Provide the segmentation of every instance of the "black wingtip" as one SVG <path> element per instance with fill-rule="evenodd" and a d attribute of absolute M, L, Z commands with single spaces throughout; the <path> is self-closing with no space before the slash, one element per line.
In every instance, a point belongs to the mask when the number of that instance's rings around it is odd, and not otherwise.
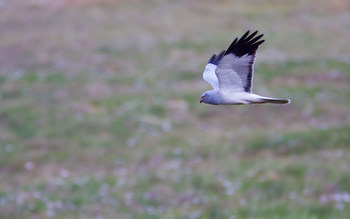
<path fill-rule="evenodd" d="M 215 54 L 209 59 L 208 64 L 210 63 L 211 64 L 217 65 L 224 55 L 226 51 L 224 50 L 217 55 Z"/>
<path fill-rule="evenodd" d="M 217 61 L 216 59 L 217 63 L 216 64 L 221 60 L 224 55 L 226 51 L 224 50 L 222 51 L 221 51 L 217 57 Z"/>
<path fill-rule="evenodd" d="M 225 53 L 225 55 L 232 53 L 233 54 L 239 57 L 246 55 L 246 54 L 251 55 L 255 54 L 255 53 L 258 48 L 265 40 L 259 40 L 263 37 L 263 33 L 257 36 L 258 31 L 256 31 L 250 34 L 250 30 L 248 30 L 238 41 L 237 37 L 231 44 Z"/>
<path fill-rule="evenodd" d="M 216 57 L 216 53 L 215 55 L 214 53 L 208 61 L 208 63 L 213 63 Z"/>
<path fill-rule="evenodd" d="M 249 35 L 250 31 L 249 29 L 241 38 L 241 40 L 243 40 Z"/>

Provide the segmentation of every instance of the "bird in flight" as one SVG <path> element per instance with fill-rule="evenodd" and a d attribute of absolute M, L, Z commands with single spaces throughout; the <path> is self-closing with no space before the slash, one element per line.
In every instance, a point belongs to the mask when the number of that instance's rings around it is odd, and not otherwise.
<path fill-rule="evenodd" d="M 263 36 L 263 34 L 256 36 L 258 31 L 251 33 L 248 30 L 240 39 L 236 38 L 225 52 L 225 49 L 218 55 L 214 54 L 209 60 L 203 73 L 203 79 L 209 83 L 213 88 L 212 90 L 208 90 L 201 95 L 200 102 L 216 105 L 231 105 L 254 104 L 270 103 L 277 104 L 286 104 L 290 103 L 290 99 L 274 98 L 262 96 L 252 93 L 252 85 L 254 68 L 254 64 L 257 48 L 266 40 L 260 40 Z"/>

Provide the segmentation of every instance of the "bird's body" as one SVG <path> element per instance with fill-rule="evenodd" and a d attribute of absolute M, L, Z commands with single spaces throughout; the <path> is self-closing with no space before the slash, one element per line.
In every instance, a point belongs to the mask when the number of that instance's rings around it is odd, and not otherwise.
<path fill-rule="evenodd" d="M 206 98 L 207 103 L 214 105 L 238 105 L 255 104 L 270 103 L 281 104 L 285 104 L 289 103 L 289 99 L 274 98 L 266 97 L 246 92 L 235 92 L 229 93 L 221 92 L 217 89 L 213 89 L 205 92 Z M 206 101 L 202 101 L 200 102 L 204 102 Z"/>
<path fill-rule="evenodd" d="M 279 104 L 286 104 L 290 102 L 290 99 L 271 98 L 258 95 L 252 93 L 252 86 L 255 56 L 258 48 L 265 40 L 258 41 L 264 35 L 260 35 L 256 37 L 257 31 L 250 35 L 248 30 L 240 39 L 236 38 L 232 43 L 228 49 L 223 51 L 219 55 L 214 54 L 209 60 L 203 73 L 203 79 L 207 81 L 214 89 L 205 92 L 201 97 L 200 102 L 216 105 L 231 105 L 254 104 L 270 103 Z"/>

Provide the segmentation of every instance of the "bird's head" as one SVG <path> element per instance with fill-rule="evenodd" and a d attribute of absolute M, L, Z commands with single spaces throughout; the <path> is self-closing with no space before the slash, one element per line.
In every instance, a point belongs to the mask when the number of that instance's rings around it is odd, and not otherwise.
<path fill-rule="evenodd" d="M 215 90 L 209 90 L 211 91 L 207 91 L 201 95 L 200 102 L 200 103 L 204 102 L 205 103 L 217 105 L 215 104 L 221 104 L 219 103 L 220 99 L 218 97 L 218 92 Z"/>
<path fill-rule="evenodd" d="M 207 102 L 209 98 L 209 95 L 206 91 L 205 93 L 201 95 L 200 102 L 201 104 L 202 102 L 207 103 Z"/>

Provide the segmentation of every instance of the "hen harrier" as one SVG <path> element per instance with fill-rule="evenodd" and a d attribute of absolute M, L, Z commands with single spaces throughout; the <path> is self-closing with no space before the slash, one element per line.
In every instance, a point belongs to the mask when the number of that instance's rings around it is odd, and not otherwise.
<path fill-rule="evenodd" d="M 290 99 L 273 98 L 261 96 L 252 93 L 252 86 L 254 66 L 255 57 L 257 49 L 265 40 L 259 40 L 262 38 L 263 34 L 256 36 L 259 31 L 256 31 L 251 34 L 248 30 L 240 39 L 236 38 L 225 52 L 225 50 L 218 55 L 214 54 L 209 60 L 203 73 L 203 79 L 209 83 L 214 89 L 207 91 L 201 96 L 200 101 L 208 104 L 219 105 L 230 105 L 253 104 L 271 103 L 278 104 L 286 104 L 290 103 Z"/>

